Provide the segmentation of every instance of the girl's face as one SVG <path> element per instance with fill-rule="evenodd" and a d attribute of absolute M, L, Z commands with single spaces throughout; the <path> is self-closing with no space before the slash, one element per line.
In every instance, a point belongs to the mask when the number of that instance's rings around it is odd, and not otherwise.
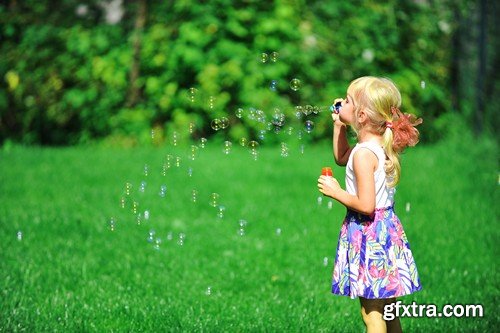
<path fill-rule="evenodd" d="M 355 116 L 354 111 L 354 106 L 353 101 L 351 97 L 351 95 L 347 94 L 347 96 L 342 102 L 342 107 L 339 113 L 339 118 L 343 123 L 351 125 L 354 123 Z"/>

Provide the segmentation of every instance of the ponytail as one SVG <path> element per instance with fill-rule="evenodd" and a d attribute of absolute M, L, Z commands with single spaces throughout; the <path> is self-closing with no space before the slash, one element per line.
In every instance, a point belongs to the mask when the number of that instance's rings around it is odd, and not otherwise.
<path fill-rule="evenodd" d="M 386 154 L 387 158 L 385 164 L 385 172 L 388 177 L 387 182 L 388 187 L 395 187 L 399 182 L 401 171 L 400 158 L 398 152 L 394 150 L 394 144 L 393 146 L 394 138 L 393 131 L 390 127 L 386 127 L 385 131 L 383 135 L 383 148 Z"/>

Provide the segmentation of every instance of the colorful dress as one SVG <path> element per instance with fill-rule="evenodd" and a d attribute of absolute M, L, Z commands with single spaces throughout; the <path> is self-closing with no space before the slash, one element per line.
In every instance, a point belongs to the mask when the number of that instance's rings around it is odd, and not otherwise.
<path fill-rule="evenodd" d="M 395 189 L 386 187 L 387 179 L 384 169 L 385 153 L 382 147 L 373 142 L 366 142 L 355 145 L 350 155 L 346 170 L 346 191 L 355 196 L 357 190 L 353 167 L 353 156 L 358 149 L 366 148 L 373 152 L 378 158 L 378 167 L 374 174 L 376 190 L 376 209 L 372 216 L 364 215 L 348 209 L 347 214 L 342 225 L 339 237 L 333 275 L 332 293 L 352 297 L 350 298 L 362 297 L 370 299 L 377 299 L 397 297 L 410 294 L 422 289 L 413 256 L 406 236 L 400 221 L 394 211 L 394 197 Z"/>

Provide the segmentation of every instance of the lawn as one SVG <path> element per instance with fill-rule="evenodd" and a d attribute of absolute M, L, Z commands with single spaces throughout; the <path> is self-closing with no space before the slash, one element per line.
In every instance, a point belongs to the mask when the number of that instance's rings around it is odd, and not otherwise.
<path fill-rule="evenodd" d="M 0 153 L 0 331 L 265 331 L 288 332 L 363 332 L 358 301 L 330 294 L 331 274 L 337 239 L 345 208 L 324 198 L 319 205 L 316 181 L 322 166 L 333 164 L 328 143 L 306 144 L 303 150 L 292 144 L 287 157 L 281 157 L 280 148 L 261 145 L 256 161 L 247 149 L 234 143 L 230 154 L 223 154 L 222 144 L 209 141 L 204 149 L 198 149 L 194 160 L 190 159 L 190 147 L 157 147 L 126 149 L 93 147 L 49 148 L 7 146 Z M 403 303 L 436 304 L 481 304 L 484 309 L 484 318 L 402 318 L 403 330 L 426 332 L 490 331 L 499 324 L 495 309 L 499 300 L 497 259 L 499 234 L 499 175 L 497 147 L 487 139 L 461 145 L 451 141 L 409 149 L 403 156 L 403 173 L 396 197 L 396 207 L 410 242 L 423 286 L 423 291 L 402 298 Z M 334 172 L 343 184 L 344 170 L 334 165 Z M 214 208 L 211 201 L 211 193 L 219 194 Z M 221 218 L 219 206 L 225 206 Z M 127 196 L 127 182 L 131 185 Z"/>

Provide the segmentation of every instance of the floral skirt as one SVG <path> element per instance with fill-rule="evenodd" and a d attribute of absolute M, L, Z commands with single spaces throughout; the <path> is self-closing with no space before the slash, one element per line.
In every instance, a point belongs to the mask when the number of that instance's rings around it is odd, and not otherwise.
<path fill-rule="evenodd" d="M 410 294 L 421 289 L 418 273 L 412 253 L 402 226 L 392 207 L 376 209 L 373 216 L 368 216 L 349 210 L 342 225 L 339 237 L 333 275 L 332 293 L 352 297 L 350 298 L 362 297 L 370 299 L 379 299 L 397 297 Z"/>

